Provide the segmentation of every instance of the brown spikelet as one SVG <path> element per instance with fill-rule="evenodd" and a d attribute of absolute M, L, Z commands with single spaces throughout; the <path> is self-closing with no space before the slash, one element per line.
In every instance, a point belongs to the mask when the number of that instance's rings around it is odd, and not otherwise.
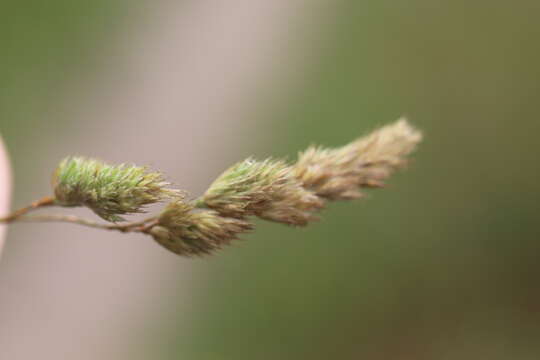
<path fill-rule="evenodd" d="M 421 133 L 408 124 L 405 119 L 401 119 L 394 123 L 383 127 L 341 148 L 327 149 L 312 146 L 300 155 L 298 161 L 293 167 L 295 175 L 301 182 L 305 188 L 328 200 L 349 200 L 358 198 L 362 196 L 360 189 L 364 187 L 371 188 L 378 188 L 384 186 L 384 180 L 396 170 L 404 166 L 407 162 L 406 156 L 413 151 L 415 147 L 422 137 Z"/>
<path fill-rule="evenodd" d="M 318 217 L 313 214 L 324 207 L 324 201 L 312 192 L 303 188 L 299 181 L 292 177 L 292 169 L 290 173 L 291 176 L 289 180 L 280 190 L 276 195 L 274 200 L 265 210 L 255 214 L 264 219 L 295 226 L 305 226 L 312 221 L 318 220 Z"/>
<path fill-rule="evenodd" d="M 224 217 L 212 210 L 194 209 L 192 205 L 181 201 L 176 201 L 169 204 L 161 214 L 158 220 L 158 225 L 151 228 L 149 232 L 157 242 L 169 250 L 177 254 L 185 256 L 197 256 L 209 254 L 221 248 L 237 238 L 240 233 L 246 232 L 252 229 L 252 225 L 248 222 L 240 219 Z"/>

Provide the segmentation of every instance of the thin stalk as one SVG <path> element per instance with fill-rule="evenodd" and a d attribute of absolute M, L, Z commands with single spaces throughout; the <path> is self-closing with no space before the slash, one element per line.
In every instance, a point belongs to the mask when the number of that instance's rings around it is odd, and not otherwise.
<path fill-rule="evenodd" d="M 120 224 L 110 224 L 102 223 L 72 215 L 50 214 L 44 215 L 30 215 L 19 217 L 16 222 L 64 222 L 76 224 L 94 228 L 109 230 L 114 230 L 122 232 L 146 232 L 153 226 L 157 225 L 158 221 L 158 217 L 150 217 L 139 221 Z"/>
<path fill-rule="evenodd" d="M 55 198 L 48 196 L 38 200 L 27 206 L 17 210 L 13 212 L 5 217 L 0 218 L 0 223 L 10 223 L 15 221 L 24 215 L 30 212 L 42 207 L 51 206 L 55 204 Z"/>

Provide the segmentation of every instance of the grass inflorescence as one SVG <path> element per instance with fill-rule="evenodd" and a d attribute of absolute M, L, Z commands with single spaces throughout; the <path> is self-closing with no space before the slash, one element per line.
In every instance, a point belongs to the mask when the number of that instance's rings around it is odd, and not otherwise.
<path fill-rule="evenodd" d="M 422 134 L 407 123 L 406 119 L 400 119 L 342 147 L 331 149 L 318 146 L 312 146 L 299 155 L 298 161 L 291 165 L 281 160 L 270 159 L 259 161 L 249 158 L 230 167 L 217 178 L 203 195 L 193 205 L 179 201 L 170 204 L 158 219 L 160 226 L 151 233 L 155 239 L 166 248 L 182 255 L 197 255 L 206 254 L 227 244 L 241 233 L 251 230 L 252 226 L 247 218 L 251 216 L 295 226 L 304 226 L 318 219 L 317 213 L 330 201 L 356 199 L 361 197 L 363 188 L 379 188 L 390 175 L 407 164 L 407 157 L 422 139 Z"/>
<path fill-rule="evenodd" d="M 408 163 L 408 156 L 422 139 L 422 134 L 404 119 L 400 119 L 346 145 L 336 148 L 313 146 L 299 154 L 297 162 L 290 164 L 282 160 L 270 159 L 259 161 L 249 158 L 230 167 L 221 174 L 201 197 L 187 201 L 183 191 L 172 189 L 161 173 L 132 165 L 111 165 L 92 159 L 80 157 L 68 157 L 60 163 L 53 176 L 54 197 L 46 197 L 3 218 L 0 222 L 13 222 L 18 220 L 61 221 L 76 223 L 96 228 L 149 234 L 160 244 L 177 255 L 192 256 L 210 254 L 237 239 L 238 235 L 254 229 L 250 217 L 255 217 L 294 226 L 305 226 L 318 219 L 318 213 L 329 201 L 353 200 L 363 196 L 364 189 L 383 187 L 385 179 Z M 69 207 L 86 206 L 108 222 L 123 221 L 122 215 L 144 212 L 145 205 L 168 200 L 168 204 L 158 215 L 136 222 L 116 224 L 102 224 L 68 215 L 26 216 L 28 212 L 40 207 L 54 205 Z"/>

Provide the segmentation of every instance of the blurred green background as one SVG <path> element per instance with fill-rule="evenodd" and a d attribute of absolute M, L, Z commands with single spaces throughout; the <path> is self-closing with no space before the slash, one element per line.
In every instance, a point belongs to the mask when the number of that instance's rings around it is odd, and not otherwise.
<path fill-rule="evenodd" d="M 539 232 L 538 228 L 540 124 L 538 113 L 540 82 L 540 4 L 536 1 L 334 1 L 333 14 L 317 44 L 322 56 L 309 61 L 303 82 L 288 97 L 260 98 L 257 115 L 270 131 L 250 136 L 261 136 L 261 146 L 240 147 L 244 153 L 293 157 L 312 142 L 337 147 L 378 126 L 405 114 L 426 136 L 408 171 L 392 178 L 387 189 L 374 191 L 363 201 L 333 204 L 324 212 L 322 221 L 302 230 L 258 221 L 258 230 L 236 246 L 208 260 L 186 260 L 196 275 L 191 288 L 193 304 L 168 314 L 159 336 L 145 338 L 151 358 L 230 359 L 537 359 L 540 355 Z M 100 68 L 95 53 L 134 9 L 128 3 L 101 1 L 53 1 L 24 5 L 6 2 L 0 6 L 2 56 L 0 61 L 0 130 L 11 150 L 17 178 L 16 202 L 24 200 L 24 188 L 36 180 L 23 176 L 39 157 L 34 150 L 77 130 L 77 122 L 50 104 L 59 104 L 69 88 Z"/>

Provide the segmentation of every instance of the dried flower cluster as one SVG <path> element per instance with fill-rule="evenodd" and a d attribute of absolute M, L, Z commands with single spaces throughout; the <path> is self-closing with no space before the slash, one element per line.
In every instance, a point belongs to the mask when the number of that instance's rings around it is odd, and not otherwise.
<path fill-rule="evenodd" d="M 96 160 L 79 157 L 68 157 L 60 163 L 53 177 L 53 184 L 56 202 L 60 205 L 68 207 L 77 206 L 85 206 L 91 209 L 104 220 L 116 222 L 125 220 L 120 215 L 144 212 L 142 208 L 146 205 L 173 198 L 179 195 L 180 191 L 166 188 L 171 184 L 164 181 L 163 175 L 157 172 L 147 172 L 146 168 L 122 164 L 117 166 L 109 165 Z"/>
<path fill-rule="evenodd" d="M 383 186 L 383 181 L 396 170 L 403 167 L 407 162 L 406 156 L 413 151 L 415 147 L 422 139 L 421 133 L 409 125 L 405 119 L 401 119 L 394 123 L 383 127 L 343 147 L 332 149 L 312 146 L 302 153 L 294 167 L 295 176 L 300 180 L 305 188 L 312 191 L 322 198 L 329 200 L 345 200 L 356 199 L 362 196 L 360 190 L 362 188 L 375 188 Z"/>
<path fill-rule="evenodd" d="M 421 140 L 421 133 L 408 124 L 405 118 L 383 127 L 343 147 L 330 149 L 313 145 L 299 155 L 297 163 L 290 165 L 280 160 L 269 159 L 260 162 L 250 158 L 234 165 L 217 178 L 200 198 L 190 201 L 185 199 L 181 191 L 168 188 L 168 184 L 160 173 L 148 171 L 143 167 L 125 165 L 111 166 L 95 160 L 78 157 L 69 157 L 61 162 L 54 175 L 53 182 L 55 198 L 47 197 L 4 218 L 0 218 L 0 222 L 9 222 L 30 217 L 24 215 L 35 208 L 51 204 L 63 206 L 86 206 L 107 221 L 115 222 L 123 220 L 120 215 L 142 212 L 145 205 L 166 200 L 170 202 L 159 215 L 138 222 L 109 225 L 69 216 L 50 216 L 33 217 L 48 221 L 66 221 L 94 227 L 125 232 L 139 232 L 151 235 L 159 244 L 179 255 L 192 256 L 208 254 L 228 244 L 241 234 L 254 228 L 249 218 L 253 216 L 294 226 L 304 226 L 317 218 L 316 214 L 328 201 L 357 199 L 362 196 L 362 188 L 375 188 L 383 186 L 384 180 L 407 163 L 407 157 Z"/>

